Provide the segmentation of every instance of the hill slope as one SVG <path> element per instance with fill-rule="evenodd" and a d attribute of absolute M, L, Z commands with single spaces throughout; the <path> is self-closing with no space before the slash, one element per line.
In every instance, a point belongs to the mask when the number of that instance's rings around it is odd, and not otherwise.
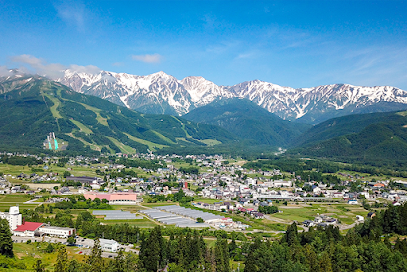
<path fill-rule="evenodd" d="M 195 122 L 218 125 L 241 138 L 250 140 L 256 144 L 270 145 L 280 147 L 287 147 L 291 141 L 310 127 L 304 124 L 296 124 L 284 120 L 262 108 L 253 102 L 245 99 L 235 98 L 230 99 L 223 99 L 215 101 L 205 106 L 193 110 L 182 117 Z"/>
<path fill-rule="evenodd" d="M 49 132 L 55 132 L 56 137 L 61 141 L 68 143 L 67 149 L 74 151 L 95 151 L 133 153 L 173 146 L 205 146 L 228 141 L 235 138 L 230 133 L 218 127 L 202 124 L 196 124 L 177 117 L 162 115 L 145 115 L 96 97 L 84 95 L 73 91 L 64 85 L 36 76 L 18 76 L 10 78 L 0 78 L 0 92 L 3 96 L 0 102 L 0 149 L 5 150 L 37 150 L 43 148 L 43 143 Z"/>
<path fill-rule="evenodd" d="M 319 142 L 325 140 L 349 134 L 362 132 L 361 131 L 369 125 L 382 122 L 396 122 L 403 117 L 393 112 L 378 112 L 380 113 L 358 114 L 348 115 L 343 117 L 333 118 L 321 123 L 314 126 L 307 131 L 293 142 L 293 146 L 308 146 Z"/>
<path fill-rule="evenodd" d="M 301 154 L 309 156 L 346 158 L 377 161 L 380 160 L 407 160 L 407 112 L 394 112 L 390 113 L 381 113 L 347 116 L 330 120 L 311 129 L 303 137 L 303 142 Z M 330 139 L 323 140 L 336 135 L 337 136 Z"/>

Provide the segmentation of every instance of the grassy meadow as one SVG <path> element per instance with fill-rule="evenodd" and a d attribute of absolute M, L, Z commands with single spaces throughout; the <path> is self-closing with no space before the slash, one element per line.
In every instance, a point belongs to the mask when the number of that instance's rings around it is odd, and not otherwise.
<path fill-rule="evenodd" d="M 44 251 L 48 243 L 33 243 L 29 244 L 23 243 L 13 243 L 13 249 L 15 257 L 12 260 L 0 259 L 2 262 L 10 261 L 15 265 L 12 265 L 8 268 L 0 271 L 7 271 L 11 272 L 18 271 L 34 271 L 33 266 L 40 257 L 46 271 L 53 271 L 54 267 L 57 257 L 57 249 L 51 253 L 47 253 Z M 81 262 L 84 258 L 83 255 L 77 254 L 82 250 L 77 247 L 67 247 L 67 253 L 69 259 L 74 258 Z M 56 247 L 57 247 L 57 244 L 52 244 Z"/>

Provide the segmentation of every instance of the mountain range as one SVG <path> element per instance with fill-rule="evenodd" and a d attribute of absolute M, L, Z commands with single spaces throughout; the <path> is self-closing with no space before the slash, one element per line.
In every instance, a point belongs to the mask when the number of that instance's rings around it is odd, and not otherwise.
<path fill-rule="evenodd" d="M 369 88 L 383 93 L 383 97 L 376 97 L 379 102 L 354 110 L 393 110 L 393 112 L 380 112 L 364 114 L 354 114 L 333 118 L 315 125 L 299 123 L 299 118 L 294 121 L 285 120 L 256 103 L 245 98 L 223 96 L 220 89 L 215 89 L 216 85 L 207 88 L 213 90 L 196 94 L 194 100 L 199 101 L 197 97 L 208 99 L 204 104 L 190 104 L 189 112 L 181 117 L 177 115 L 149 114 L 141 113 L 128 108 L 129 100 L 114 96 L 121 101 L 122 106 L 98 97 L 77 92 L 61 83 L 40 76 L 26 75 L 16 75 L 9 77 L 0 77 L 0 149 L 14 151 L 45 151 L 48 147 L 43 143 L 50 132 L 54 132 L 58 140 L 68 151 L 83 153 L 99 152 L 110 153 L 130 153 L 154 151 L 167 154 L 180 152 L 200 154 L 208 152 L 217 153 L 240 154 L 247 152 L 274 152 L 277 147 L 287 148 L 290 154 L 303 156 L 363 160 L 407 160 L 407 111 L 396 111 L 394 105 L 403 106 L 403 91 L 385 87 Z M 184 89 L 184 95 L 191 97 L 188 91 L 171 77 L 164 74 L 152 74 L 148 80 L 161 88 L 166 95 L 172 94 L 170 86 Z M 197 88 L 192 77 L 181 80 L 192 89 Z M 167 85 L 161 85 L 163 76 L 173 83 Z M 168 100 L 172 103 L 177 100 L 175 96 Z M 146 103 L 144 109 L 154 107 Z M 390 101 L 391 96 L 400 102 Z M 99 84 L 100 91 L 106 85 Z M 369 104 L 366 97 L 364 106 Z M 343 90 L 344 86 L 334 90 Z M 167 103 L 168 109 L 174 109 Z M 371 96 L 369 101 L 376 101 Z M 114 81 L 110 80 L 112 89 Z M 151 83 L 147 89 L 152 90 Z M 338 115 L 335 111 L 330 115 Z M 98 89 L 94 86 L 90 90 Z"/>
<path fill-rule="evenodd" d="M 332 118 L 357 113 L 383 112 L 407 109 L 407 92 L 398 88 L 387 86 L 365 87 L 342 84 L 325 85 L 311 88 L 298 88 L 284 87 L 274 84 L 258 80 L 249 81 L 230 86 L 219 86 L 212 82 L 201 77 L 192 76 L 179 80 L 174 77 L 163 72 L 160 72 L 145 76 L 141 76 L 103 71 L 93 74 L 66 70 L 64 76 L 56 80 L 77 92 L 92 95 L 108 100 L 119 105 L 145 113 L 166 114 L 181 116 L 191 111 L 221 98 L 245 98 L 286 120 L 295 120 L 305 123 L 316 124 Z"/>
<path fill-rule="evenodd" d="M 50 132 L 54 132 L 58 140 L 66 146 L 68 151 L 81 152 L 132 153 L 154 151 L 158 149 L 174 146 L 183 147 L 198 146 L 202 147 L 235 141 L 235 136 L 220 127 L 211 125 L 193 123 L 182 118 L 168 115 L 150 115 L 137 112 L 97 97 L 78 93 L 66 86 L 39 76 L 26 75 L 18 76 L 0 78 L 0 149 L 5 150 L 24 151 L 31 150 L 38 151 L 43 149 L 43 144 Z"/>

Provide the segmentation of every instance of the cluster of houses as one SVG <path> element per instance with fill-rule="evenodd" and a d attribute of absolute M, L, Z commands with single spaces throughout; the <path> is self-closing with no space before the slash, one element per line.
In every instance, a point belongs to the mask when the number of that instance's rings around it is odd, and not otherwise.
<path fill-rule="evenodd" d="M 303 225 L 307 227 L 311 227 L 316 226 L 325 227 L 329 225 L 334 225 L 338 224 L 338 220 L 336 218 L 330 217 L 322 214 L 318 216 L 312 221 L 313 220 L 305 220 L 303 223 Z"/>
<path fill-rule="evenodd" d="M 238 212 L 245 213 L 251 216 L 256 219 L 262 219 L 264 218 L 264 214 L 260 212 L 258 212 L 258 208 L 253 205 L 255 204 L 251 204 L 250 207 L 243 207 L 243 204 L 240 202 L 216 202 L 212 204 L 201 202 L 196 202 L 192 204 L 198 208 L 225 212 L 228 211 L 233 211 Z M 271 205 L 271 202 L 262 202 L 262 205 L 267 205 L 267 206 Z"/>
<path fill-rule="evenodd" d="M 389 181 L 371 182 L 364 183 L 358 192 L 349 192 L 350 184 L 355 181 L 355 177 L 341 173 L 348 179 L 341 182 L 345 190 L 335 190 L 332 185 L 319 183 L 310 180 L 304 183 L 302 188 L 296 187 L 297 178 L 282 178 L 283 174 L 277 169 L 266 171 L 245 169 L 241 166 L 225 163 L 225 159 L 219 155 L 208 156 L 204 155 L 189 155 L 185 156 L 171 155 L 157 155 L 149 153 L 132 155 L 132 157 L 150 160 L 158 160 L 163 162 L 163 167 L 157 170 L 145 169 L 141 170 L 154 175 L 148 178 L 132 177 L 128 176 L 124 177 L 108 178 L 109 187 L 101 177 L 66 177 L 67 181 L 80 182 L 86 190 L 81 189 L 78 193 L 85 193 L 91 190 L 102 190 L 107 193 L 124 192 L 132 192 L 137 194 L 137 200 L 141 200 L 143 195 L 163 195 L 176 194 L 181 187 L 187 196 L 193 196 L 197 195 L 201 197 L 220 200 L 227 202 L 233 200 L 240 203 L 244 208 L 249 205 L 258 206 L 263 202 L 276 200 L 289 201 L 328 201 L 339 200 L 346 201 L 350 204 L 359 204 L 361 198 L 371 201 L 381 198 L 394 202 L 405 202 L 407 198 L 407 192 L 403 190 L 390 190 Z M 119 164 L 92 166 L 91 163 L 99 162 L 100 158 L 78 156 L 69 158 L 67 165 L 80 165 L 101 170 L 110 170 L 115 169 L 119 171 L 126 167 Z M 188 175 L 179 171 L 171 163 L 180 159 L 193 161 L 194 165 L 200 167 L 200 173 L 196 175 Z M 34 181 L 51 181 L 61 178 L 52 172 L 42 176 L 21 174 L 18 178 Z M 0 193 L 12 193 L 25 192 L 33 193 L 33 190 L 25 190 L 16 186 L 12 188 L 6 185 L 7 181 L 1 177 L 0 182 Z M 170 188 L 161 184 L 170 181 L 169 177 L 175 178 L 183 186 Z M 51 188 L 51 193 L 60 194 L 71 194 L 72 188 L 64 187 L 57 190 Z M 58 157 L 46 157 L 41 159 L 46 163 L 58 163 Z M 192 184 L 200 189 L 197 192 L 190 190 L 185 184 Z M 395 181 L 403 186 L 407 186 L 401 181 Z M 125 153 L 118 156 L 129 157 Z M 30 154 L 39 160 L 40 157 Z"/>

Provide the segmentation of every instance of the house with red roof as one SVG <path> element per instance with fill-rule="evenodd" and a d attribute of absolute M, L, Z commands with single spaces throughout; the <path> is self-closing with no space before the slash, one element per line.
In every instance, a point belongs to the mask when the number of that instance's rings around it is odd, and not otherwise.
<path fill-rule="evenodd" d="M 39 235 L 38 229 L 43 225 L 43 223 L 31 222 L 23 222 L 23 224 L 18 226 L 17 227 L 14 231 L 13 229 L 13 234 L 17 236 L 33 237 L 37 235 L 38 237 Z"/>

